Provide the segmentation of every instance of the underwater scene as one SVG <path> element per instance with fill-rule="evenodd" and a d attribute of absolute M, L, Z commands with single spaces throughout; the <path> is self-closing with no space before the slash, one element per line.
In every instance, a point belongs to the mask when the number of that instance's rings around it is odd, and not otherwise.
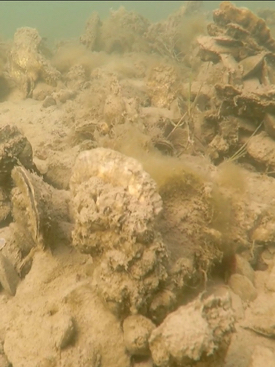
<path fill-rule="evenodd" d="M 0 367 L 275 367 L 275 6 L 274 2 L 216 1 L 105 1 L 43 1 L 2 1 L 0 5 L 0 265 Z"/>

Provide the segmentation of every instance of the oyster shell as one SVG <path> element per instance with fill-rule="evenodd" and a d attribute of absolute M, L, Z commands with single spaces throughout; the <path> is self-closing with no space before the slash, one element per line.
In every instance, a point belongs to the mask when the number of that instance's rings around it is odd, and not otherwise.
<path fill-rule="evenodd" d="M 214 40 L 220 45 L 227 47 L 243 47 L 244 45 L 242 41 L 235 39 L 229 36 L 225 36 L 227 35 L 223 36 L 213 37 Z"/>
<path fill-rule="evenodd" d="M 266 52 L 261 52 L 261 53 L 254 56 L 250 56 L 242 60 L 241 60 L 239 64 L 243 67 L 243 79 L 245 79 L 250 78 L 250 77 L 255 75 L 256 73 L 260 71 L 261 73 L 261 69 L 263 66 L 264 61 L 265 57 L 270 53 Z"/>
<path fill-rule="evenodd" d="M 264 120 L 264 124 L 265 130 L 268 135 L 274 139 L 275 139 L 275 116 L 270 114 L 266 114 Z"/>
<path fill-rule="evenodd" d="M 20 131 L 16 126 L 7 124 L 1 127 L 0 130 L 0 182 L 4 187 L 9 183 L 10 177 L 11 172 L 13 168 L 18 162 L 27 168 L 31 169 L 35 169 L 33 161 L 33 154 L 31 145 L 27 139 Z"/>
<path fill-rule="evenodd" d="M 67 244 L 70 240 L 71 234 L 71 226 L 69 212 L 69 193 L 63 190 L 56 190 L 46 183 L 39 177 L 33 173 L 31 173 L 21 166 L 17 166 L 12 171 L 12 177 L 15 186 L 12 191 L 12 212 L 14 220 L 14 238 L 23 258 L 21 265 L 18 266 L 19 274 L 24 275 L 30 270 L 33 254 L 38 249 L 43 250 L 53 247 L 56 241 L 63 241 Z"/>

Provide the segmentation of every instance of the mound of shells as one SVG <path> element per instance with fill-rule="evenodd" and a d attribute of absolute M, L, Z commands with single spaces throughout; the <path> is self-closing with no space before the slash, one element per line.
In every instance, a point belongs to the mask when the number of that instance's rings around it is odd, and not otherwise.
<path fill-rule="evenodd" d="M 263 130 L 274 139 L 275 115 L 274 91 L 275 51 L 275 42 L 264 20 L 260 18 L 247 8 L 239 8 L 229 2 L 222 2 L 217 10 L 213 12 L 213 22 L 208 25 L 208 36 L 198 36 L 199 52 L 200 59 L 207 63 L 202 74 L 207 72 L 206 82 L 214 86 L 210 93 L 216 102 L 215 107 L 205 113 L 204 121 L 215 137 L 208 142 L 210 156 L 214 162 L 220 162 L 222 158 L 232 157 L 252 137 Z"/>

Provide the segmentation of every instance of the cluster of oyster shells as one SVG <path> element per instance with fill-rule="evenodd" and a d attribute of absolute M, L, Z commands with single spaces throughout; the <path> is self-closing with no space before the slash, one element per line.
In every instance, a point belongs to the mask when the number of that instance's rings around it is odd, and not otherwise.
<path fill-rule="evenodd" d="M 205 114 L 205 121 L 209 124 L 214 123 L 219 126 L 220 132 L 209 144 L 212 158 L 218 159 L 235 150 L 237 151 L 252 134 L 260 133 L 264 130 L 273 140 L 275 136 L 275 105 L 274 101 L 275 87 L 275 42 L 264 20 L 260 18 L 247 8 L 239 8 L 230 2 L 226 1 L 221 3 L 219 8 L 213 12 L 213 22 L 207 26 L 208 35 L 198 37 L 199 53 L 201 60 L 208 63 L 208 74 L 214 75 L 213 81 L 213 97 L 217 100 L 216 109 L 209 111 Z M 230 132 L 223 133 L 223 120 Z M 228 120 L 234 120 L 231 131 L 228 125 Z M 240 142 L 240 132 L 246 137 Z"/>

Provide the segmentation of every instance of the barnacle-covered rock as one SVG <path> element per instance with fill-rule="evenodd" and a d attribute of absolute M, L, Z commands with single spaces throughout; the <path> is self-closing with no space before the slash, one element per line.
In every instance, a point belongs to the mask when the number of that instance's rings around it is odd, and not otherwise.
<path fill-rule="evenodd" d="M 160 326 L 153 330 L 149 341 L 149 345 L 154 363 L 157 367 L 176 366 L 187 366 L 220 367 L 223 363 L 230 341 L 232 332 L 234 331 L 234 318 L 229 293 L 220 295 L 202 296 L 185 306 L 181 306 L 177 311 L 169 314 Z"/>
<path fill-rule="evenodd" d="M 55 85 L 60 78 L 60 74 L 50 63 L 44 55 L 42 49 L 43 44 L 42 39 L 36 29 L 28 27 L 18 28 L 14 36 L 13 44 L 10 51 L 8 63 L 8 69 L 10 77 L 14 80 L 18 87 L 22 92 L 24 97 L 32 96 L 33 91 L 36 83 L 40 78 L 47 83 Z"/>
<path fill-rule="evenodd" d="M 81 251 L 92 255 L 96 265 L 93 276 L 94 286 L 101 297 L 115 313 L 136 313 L 147 309 L 154 295 L 166 280 L 167 276 L 165 265 L 167 261 L 167 251 L 158 232 L 155 228 L 156 221 L 162 209 L 162 200 L 157 192 L 155 183 L 136 160 L 109 149 L 98 148 L 93 150 L 81 152 L 75 163 L 70 183 L 70 188 L 72 196 L 73 214 L 75 219 L 75 227 L 73 233 L 73 245 Z"/>

